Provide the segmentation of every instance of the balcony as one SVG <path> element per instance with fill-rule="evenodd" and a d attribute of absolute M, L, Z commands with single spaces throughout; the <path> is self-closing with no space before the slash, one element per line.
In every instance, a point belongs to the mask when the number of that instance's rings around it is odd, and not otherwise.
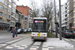
<path fill-rule="evenodd" d="M 72 6 L 75 7 L 75 5 Z"/>
<path fill-rule="evenodd" d="M 3 18 L 1 15 L 0 18 Z"/>
<path fill-rule="evenodd" d="M 11 1 L 16 4 L 16 1 L 14 0 Z"/>
<path fill-rule="evenodd" d="M 75 11 L 75 10 L 73 11 L 74 13 Z"/>

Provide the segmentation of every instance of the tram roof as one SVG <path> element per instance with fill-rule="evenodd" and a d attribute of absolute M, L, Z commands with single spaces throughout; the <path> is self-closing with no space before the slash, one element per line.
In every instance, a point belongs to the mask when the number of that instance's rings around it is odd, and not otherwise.
<path fill-rule="evenodd" d="M 45 17 L 35 17 L 32 19 L 48 19 Z"/>

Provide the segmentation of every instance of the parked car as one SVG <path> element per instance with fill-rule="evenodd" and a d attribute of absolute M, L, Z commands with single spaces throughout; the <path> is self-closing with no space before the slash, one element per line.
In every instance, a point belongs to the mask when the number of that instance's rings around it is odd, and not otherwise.
<path fill-rule="evenodd" d="M 27 31 L 27 29 L 23 29 L 25 30 L 22 32 L 26 33 Z"/>
<path fill-rule="evenodd" d="M 33 30 L 30 28 L 29 27 L 28 32 L 31 32 Z"/>
<path fill-rule="evenodd" d="M 73 36 L 71 37 L 75 38 L 75 31 L 72 32 Z"/>
<path fill-rule="evenodd" d="M 73 34 L 72 31 L 66 30 L 64 32 L 63 30 L 62 36 L 65 37 L 72 37 Z"/>
<path fill-rule="evenodd" d="M 23 33 L 23 29 L 18 29 L 17 32 L 17 34 L 19 34 Z"/>

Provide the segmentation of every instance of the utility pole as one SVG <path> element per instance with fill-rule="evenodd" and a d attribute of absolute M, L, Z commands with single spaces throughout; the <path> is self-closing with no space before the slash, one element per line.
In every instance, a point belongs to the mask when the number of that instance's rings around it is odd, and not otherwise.
<path fill-rule="evenodd" d="M 62 36 L 61 27 L 61 0 L 59 0 L 59 19 L 60 23 L 59 28 L 60 32 L 59 30 L 60 34 L 60 40 L 62 40 Z"/>
<path fill-rule="evenodd" d="M 56 38 L 58 38 L 57 35 L 57 29 L 56 18 L 56 4 L 55 0 L 54 1 L 54 5 L 55 17 L 55 28 L 56 34 Z"/>

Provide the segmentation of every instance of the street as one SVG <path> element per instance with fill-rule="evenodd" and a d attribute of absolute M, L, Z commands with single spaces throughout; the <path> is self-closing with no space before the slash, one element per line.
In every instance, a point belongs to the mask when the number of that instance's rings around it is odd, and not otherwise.
<path fill-rule="evenodd" d="M 75 50 L 75 39 L 69 38 L 63 38 L 62 42 L 61 40 L 60 42 L 59 38 L 47 38 L 47 39 L 46 43 L 45 41 L 36 41 L 38 40 L 34 41 L 31 39 L 31 35 L 29 34 L 18 34 L 18 38 L 12 38 L 12 33 L 5 33 L 1 34 L 0 32 L 0 50 Z"/>

